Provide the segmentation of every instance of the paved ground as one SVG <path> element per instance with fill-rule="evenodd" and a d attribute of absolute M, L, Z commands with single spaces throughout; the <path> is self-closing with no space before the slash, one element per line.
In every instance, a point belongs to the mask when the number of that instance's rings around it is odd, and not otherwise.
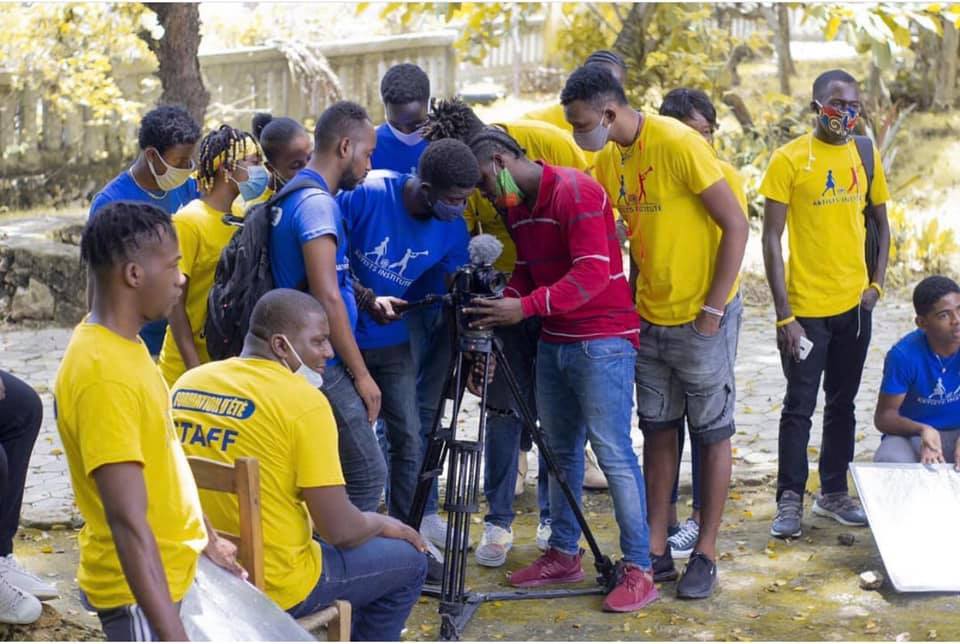
<path fill-rule="evenodd" d="M 0 367 L 29 382 L 41 395 L 44 402 L 44 424 L 31 460 L 22 516 L 25 526 L 77 525 L 78 519 L 72 498 L 66 462 L 54 423 L 52 390 L 58 364 L 70 336 L 70 329 L 8 329 L 0 329 Z M 775 345 L 772 308 L 763 306 L 747 306 L 736 369 L 738 389 L 738 432 L 733 441 L 735 456 L 734 476 L 753 478 L 775 470 L 777 450 L 777 428 L 784 387 L 784 382 Z M 905 298 L 892 296 L 877 309 L 874 326 L 874 336 L 857 405 L 858 426 L 856 459 L 868 460 L 879 443 L 879 435 L 872 425 L 872 413 L 879 385 L 884 353 L 891 344 L 912 327 L 912 311 Z M 819 411 L 815 419 L 810 451 L 814 461 L 819 443 L 821 416 Z M 472 399 L 467 406 L 467 418 L 476 417 L 476 404 Z M 643 443 L 640 433 L 634 429 L 634 444 L 638 452 Z M 531 458 L 531 477 L 535 472 L 537 459 Z"/>

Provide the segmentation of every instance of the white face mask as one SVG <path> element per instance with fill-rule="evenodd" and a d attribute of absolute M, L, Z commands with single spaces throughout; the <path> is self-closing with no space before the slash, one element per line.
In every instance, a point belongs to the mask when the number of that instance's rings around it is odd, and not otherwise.
<path fill-rule="evenodd" d="M 416 145 L 423 141 L 423 138 L 419 129 L 411 133 L 403 133 L 398 130 L 388 122 L 387 123 L 388 127 L 394 136 L 400 141 L 406 145 L 411 147 Z"/>
<path fill-rule="evenodd" d="M 295 370 L 291 369 L 289 364 L 285 360 L 281 359 L 284 365 L 295 374 L 302 377 L 312 386 L 318 389 L 322 388 L 324 382 L 322 375 L 305 364 L 298 354 L 290 341 L 283 335 L 279 336 L 284 340 L 296 359 L 300 362 L 300 366 Z"/>
<path fill-rule="evenodd" d="M 156 152 L 158 157 L 165 168 L 164 174 L 157 174 L 153 166 L 148 160 L 147 165 L 157 184 L 160 189 L 166 192 L 177 188 L 183 185 L 188 180 L 195 170 L 195 165 L 192 159 L 190 167 L 185 169 L 172 166 L 166 163 L 161 154 L 155 148 L 151 148 Z"/>

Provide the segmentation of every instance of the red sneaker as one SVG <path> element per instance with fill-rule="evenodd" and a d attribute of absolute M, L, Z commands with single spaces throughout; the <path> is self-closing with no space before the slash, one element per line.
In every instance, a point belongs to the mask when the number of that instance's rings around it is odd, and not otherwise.
<path fill-rule="evenodd" d="M 581 565 L 582 549 L 575 555 L 568 555 L 550 547 L 543 555 L 530 565 L 508 575 L 508 581 L 512 586 L 524 588 L 540 586 L 557 583 L 570 583 L 582 581 L 585 577 Z"/>
<path fill-rule="evenodd" d="M 622 578 L 616 587 L 607 595 L 603 603 L 603 610 L 610 612 L 632 612 L 640 609 L 655 601 L 658 597 L 658 592 L 653 581 L 652 572 L 644 570 L 632 564 L 625 564 Z"/>

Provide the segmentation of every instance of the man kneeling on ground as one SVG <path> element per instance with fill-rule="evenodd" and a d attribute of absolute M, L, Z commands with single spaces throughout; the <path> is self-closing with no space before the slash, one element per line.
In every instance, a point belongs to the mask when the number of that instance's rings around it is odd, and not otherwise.
<path fill-rule="evenodd" d="M 255 457 L 260 465 L 266 593 L 293 617 L 304 617 L 340 599 L 351 601 L 354 611 L 353 640 L 398 640 L 411 608 L 418 599 L 426 574 L 425 544 L 417 531 L 390 517 L 358 510 L 348 499 L 338 454 L 336 423 L 329 403 L 320 390 L 325 362 L 334 355 L 329 340 L 330 329 L 324 309 L 315 298 L 296 290 L 278 289 L 264 295 L 253 310 L 242 354 L 237 358 L 203 365 L 182 375 L 173 390 L 174 419 L 186 453 L 232 464 L 239 457 Z M 216 528 L 238 534 L 238 501 L 231 495 L 201 492 L 201 500 Z M 311 519 L 322 541 L 312 540 Z"/>
<path fill-rule="evenodd" d="M 875 425 L 884 435 L 874 458 L 874 462 L 915 463 L 935 463 L 954 462 L 960 470 L 960 375 L 960 286 L 946 276 L 930 276 L 921 281 L 914 290 L 913 298 L 918 328 L 901 339 L 887 354 L 875 418 Z"/>

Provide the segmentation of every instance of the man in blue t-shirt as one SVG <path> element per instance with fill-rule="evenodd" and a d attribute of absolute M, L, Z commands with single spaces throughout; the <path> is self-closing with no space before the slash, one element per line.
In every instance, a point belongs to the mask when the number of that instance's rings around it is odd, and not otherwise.
<path fill-rule="evenodd" d="M 416 175 L 377 170 L 356 190 L 341 193 L 337 198 L 349 231 L 349 258 L 351 266 L 360 283 L 382 298 L 404 298 L 413 283 L 428 271 L 435 270 L 446 277 L 468 262 L 467 248 L 469 237 L 462 214 L 480 176 L 476 160 L 466 145 L 452 138 L 431 143 L 421 157 Z M 388 442 L 390 479 L 388 510 L 393 517 L 408 521 L 422 459 L 421 426 L 417 401 L 417 370 L 413 360 L 406 321 L 402 319 L 382 324 L 381 309 L 368 307 L 360 312 L 357 327 L 357 341 L 366 364 L 383 393 L 382 417 L 385 422 Z"/>
<path fill-rule="evenodd" d="M 383 169 L 412 174 L 416 173 L 419 159 L 428 144 L 420 134 L 420 128 L 426 120 L 430 93 L 430 81 L 425 72 L 415 64 L 404 63 L 393 66 L 386 72 L 381 81 L 381 95 L 385 108 L 386 122 L 377 128 L 377 144 L 371 161 L 373 169 Z"/>
<path fill-rule="evenodd" d="M 954 462 L 960 470 L 960 386 L 960 285 L 944 276 L 930 276 L 921 281 L 914 290 L 913 299 L 918 329 L 898 341 L 886 356 L 883 378 L 874 423 L 884 435 L 874 458 L 875 462 L 922 463 Z"/>
<path fill-rule="evenodd" d="M 341 210 L 333 196 L 339 190 L 351 190 L 362 182 L 370 168 L 370 158 L 376 143 L 375 131 L 364 108 L 352 102 L 340 101 L 327 108 L 317 121 L 313 154 L 309 163 L 297 176 L 306 175 L 321 185 L 321 189 L 304 188 L 293 192 L 279 202 L 280 213 L 273 223 L 270 242 L 271 269 L 276 287 L 306 290 L 322 303 L 327 313 L 330 327 L 330 341 L 336 353 L 325 369 L 323 391 L 330 401 L 338 426 L 340 458 L 348 494 L 353 504 L 364 511 L 376 511 L 386 479 L 386 466 L 372 427 L 380 412 L 381 392 L 365 364 L 354 336 L 357 320 L 357 310 L 347 256 L 348 242 Z"/>
<path fill-rule="evenodd" d="M 191 176 L 195 170 L 193 158 L 195 147 L 201 136 L 200 127 L 185 109 L 179 106 L 165 105 L 149 111 L 141 121 L 138 136 L 140 153 L 132 166 L 113 179 L 93 197 L 88 217 L 92 217 L 105 205 L 119 201 L 127 201 L 149 203 L 172 215 L 182 206 L 200 196 L 196 181 Z M 167 325 L 165 319 L 147 323 L 140 331 L 140 335 L 152 355 L 159 355 Z M 88 292 L 88 309 L 90 304 Z"/>

